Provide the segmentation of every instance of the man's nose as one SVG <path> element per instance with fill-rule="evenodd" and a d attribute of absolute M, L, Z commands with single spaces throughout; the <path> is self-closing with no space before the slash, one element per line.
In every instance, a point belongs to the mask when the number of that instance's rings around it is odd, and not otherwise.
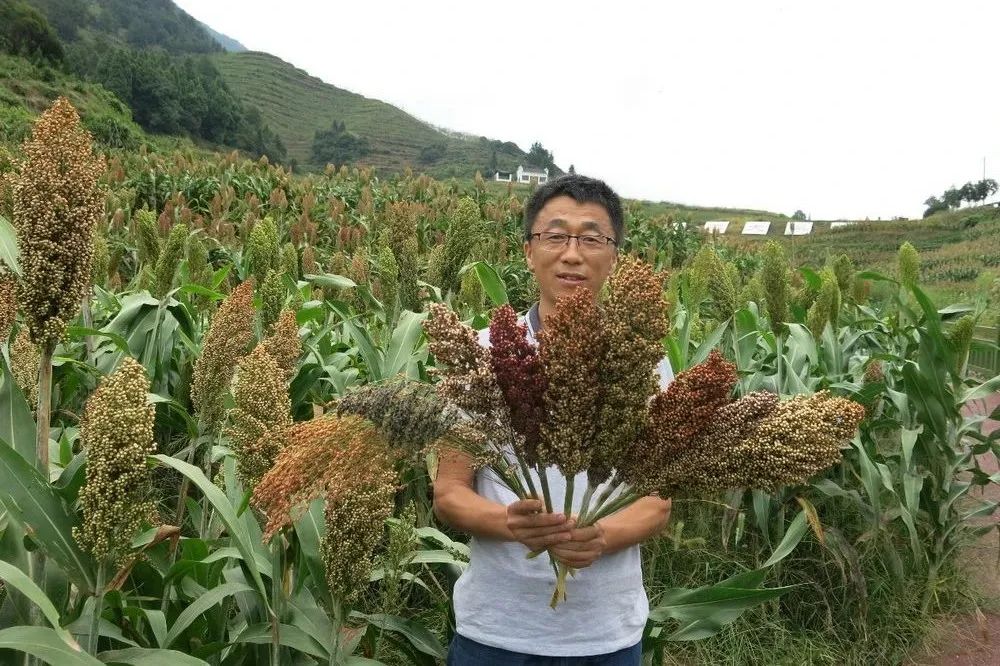
<path fill-rule="evenodd" d="M 583 261 L 582 254 L 580 250 L 580 241 L 578 237 L 571 237 L 568 242 L 564 247 L 560 257 L 561 261 L 567 261 L 571 263 L 579 263 Z"/>

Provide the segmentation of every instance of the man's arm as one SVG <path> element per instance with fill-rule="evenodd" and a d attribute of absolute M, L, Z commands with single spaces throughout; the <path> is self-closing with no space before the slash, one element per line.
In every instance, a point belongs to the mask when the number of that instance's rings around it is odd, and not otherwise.
<path fill-rule="evenodd" d="M 662 531 L 668 523 L 671 510 L 671 500 L 652 496 L 641 498 L 634 503 L 610 516 L 600 520 L 592 526 L 572 530 L 573 537 L 571 541 L 554 546 L 550 549 L 554 557 L 568 566 L 578 569 L 589 566 L 603 555 L 614 553 L 644 541 Z"/>
<path fill-rule="evenodd" d="M 433 510 L 440 520 L 454 528 L 481 538 L 521 542 L 530 550 L 544 549 L 555 544 L 567 542 L 572 538 L 570 530 L 573 524 L 561 514 L 551 514 L 544 512 L 542 502 L 537 500 L 519 500 L 507 506 L 483 498 L 473 489 L 474 477 L 472 458 L 463 453 L 448 449 L 441 449 L 437 475 L 434 481 Z"/>

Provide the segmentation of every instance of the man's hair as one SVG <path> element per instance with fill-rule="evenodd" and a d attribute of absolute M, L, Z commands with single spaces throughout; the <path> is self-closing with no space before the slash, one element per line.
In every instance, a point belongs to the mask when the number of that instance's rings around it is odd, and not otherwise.
<path fill-rule="evenodd" d="M 527 202 L 523 220 L 525 240 L 530 240 L 533 226 L 539 212 L 550 200 L 559 196 L 569 196 L 578 203 L 596 203 L 604 207 L 610 218 L 616 241 L 620 246 L 624 236 L 624 220 L 621 199 L 606 183 L 600 180 L 576 174 L 567 174 L 549 181 L 535 190 Z"/>

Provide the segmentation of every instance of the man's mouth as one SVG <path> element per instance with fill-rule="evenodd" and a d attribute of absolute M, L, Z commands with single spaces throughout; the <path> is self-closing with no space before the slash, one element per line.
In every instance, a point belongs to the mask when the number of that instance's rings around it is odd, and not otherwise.
<path fill-rule="evenodd" d="M 556 277 L 561 282 L 572 285 L 582 285 L 586 280 L 585 276 L 573 273 L 559 273 Z"/>

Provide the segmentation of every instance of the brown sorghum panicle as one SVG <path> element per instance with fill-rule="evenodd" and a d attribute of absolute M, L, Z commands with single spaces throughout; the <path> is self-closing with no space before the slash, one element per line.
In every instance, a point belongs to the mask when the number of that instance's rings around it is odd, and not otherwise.
<path fill-rule="evenodd" d="M 104 380 L 87 401 L 80 434 L 87 457 L 86 480 L 79 497 L 83 520 L 81 526 L 74 528 L 74 536 L 83 548 L 99 559 L 110 558 L 117 561 L 129 551 L 132 540 L 144 522 L 155 520 L 155 505 L 151 499 L 151 477 L 146 458 L 155 452 L 153 429 L 155 409 L 146 399 L 150 386 L 143 367 L 134 359 L 126 357 L 119 368 Z"/>
<path fill-rule="evenodd" d="M 602 325 L 606 348 L 601 374 L 603 393 L 598 420 L 598 442 L 588 476 L 590 484 L 595 486 L 607 479 L 626 451 L 640 436 L 645 425 L 649 398 L 656 393 L 658 385 L 655 368 L 663 356 L 662 338 L 667 334 L 666 303 L 663 294 L 663 277 L 656 274 L 648 264 L 632 257 L 623 257 L 610 281 L 609 296 L 604 303 Z"/>
<path fill-rule="evenodd" d="M 548 382 L 544 396 L 546 418 L 541 427 L 538 451 L 541 463 L 558 465 L 565 477 L 570 477 L 588 468 L 595 443 L 597 410 L 600 404 L 602 392 L 602 363 L 605 351 L 605 341 L 602 336 L 600 314 L 591 291 L 579 287 L 573 294 L 559 299 L 555 313 L 547 317 L 539 337 L 539 352 Z"/>
<path fill-rule="evenodd" d="M 491 366 L 510 412 L 510 418 L 513 429 L 523 436 L 523 452 L 525 460 L 530 466 L 537 462 L 537 448 L 540 437 L 540 427 L 545 417 L 544 398 L 547 382 L 537 348 L 527 340 L 527 326 L 517 323 L 517 316 L 511 306 L 505 305 L 495 311 L 490 324 L 490 354 Z"/>
<path fill-rule="evenodd" d="M 478 414 L 495 414 L 507 420 L 506 406 L 490 365 L 489 351 L 479 344 L 476 332 L 461 322 L 455 313 L 442 304 L 431 304 L 430 315 L 423 325 L 429 339 L 429 349 L 438 364 L 443 367 L 444 379 L 437 385 L 440 394 L 461 409 Z"/>
<path fill-rule="evenodd" d="M 93 154 L 90 134 L 82 126 L 76 111 L 66 98 L 60 97 L 35 123 L 31 138 L 24 143 L 25 162 L 14 188 L 14 222 L 17 232 L 22 273 L 19 296 L 22 311 L 34 342 L 43 346 L 53 346 L 63 337 L 67 323 L 77 315 L 85 290 L 90 284 L 94 229 L 104 212 L 104 200 L 98 181 L 104 170 L 103 160 Z"/>
<path fill-rule="evenodd" d="M 237 363 L 247 352 L 254 339 L 253 281 L 245 281 L 235 288 L 222 303 L 213 317 L 203 341 L 202 351 L 195 365 L 192 387 L 192 399 L 196 412 L 208 431 L 212 431 L 223 417 L 223 398 L 231 380 Z"/>
<path fill-rule="evenodd" d="M 254 488 L 273 464 L 284 443 L 285 430 L 291 425 L 291 402 L 289 397 L 284 373 L 261 343 L 251 353 L 240 361 L 233 387 L 233 396 L 236 406 L 229 413 L 232 423 L 227 431 L 237 462 L 237 472 L 241 482 L 247 490 Z"/>

